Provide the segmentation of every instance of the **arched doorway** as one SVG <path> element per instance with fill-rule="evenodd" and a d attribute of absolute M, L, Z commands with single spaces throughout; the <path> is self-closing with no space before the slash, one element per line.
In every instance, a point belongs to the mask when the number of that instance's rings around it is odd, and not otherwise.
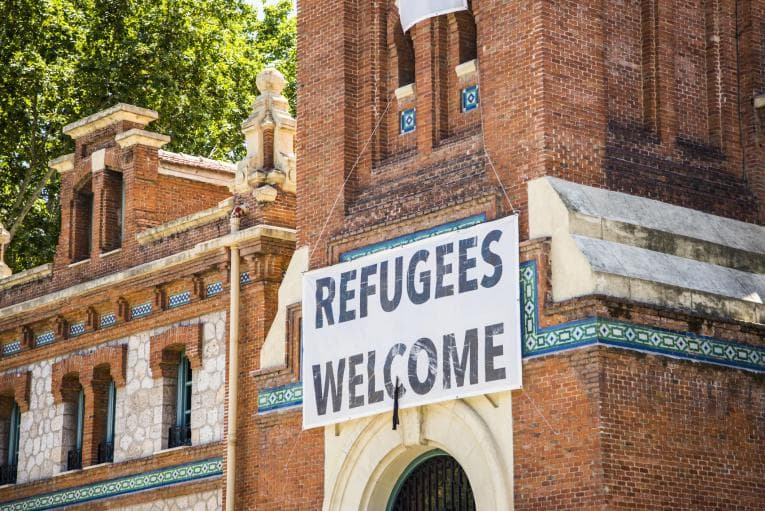
<path fill-rule="evenodd" d="M 433 450 L 422 455 L 413 461 L 404 472 L 395 487 L 386 511 L 475 511 L 476 509 L 472 488 L 464 470 L 456 460 L 445 452 L 440 450 Z"/>

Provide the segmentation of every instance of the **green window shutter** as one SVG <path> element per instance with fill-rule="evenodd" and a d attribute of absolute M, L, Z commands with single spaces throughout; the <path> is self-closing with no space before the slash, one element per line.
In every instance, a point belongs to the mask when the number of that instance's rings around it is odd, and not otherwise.
<path fill-rule="evenodd" d="M 114 442 L 116 399 L 116 386 L 113 380 L 109 385 L 108 390 L 107 413 L 107 427 L 105 441 L 109 444 Z"/>
<path fill-rule="evenodd" d="M 82 449 L 84 428 L 84 390 L 80 389 L 78 396 L 77 406 L 76 425 L 76 436 L 75 440 L 76 444 L 75 447 L 78 451 Z"/>
<path fill-rule="evenodd" d="M 20 430 L 20 421 L 21 423 L 20 410 L 18 406 L 14 401 L 11 413 L 10 420 L 9 438 L 7 454 L 7 465 L 17 465 L 18 461 Z"/>

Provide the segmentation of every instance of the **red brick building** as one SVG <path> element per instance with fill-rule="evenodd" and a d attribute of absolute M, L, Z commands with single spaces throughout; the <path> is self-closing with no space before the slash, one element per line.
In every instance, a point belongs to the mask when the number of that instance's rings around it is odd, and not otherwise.
<path fill-rule="evenodd" d="M 470 9 L 424 19 L 404 33 L 395 1 L 339 2 L 301 1 L 298 7 L 298 127 L 287 111 L 279 75 L 269 72 L 259 76 L 260 97 L 244 126 L 249 156 L 237 166 L 163 151 L 167 138 L 145 130 L 154 112 L 122 104 L 68 126 L 77 151 L 51 163 L 62 175 L 62 232 L 53 264 L 0 280 L 0 453 L 8 486 L 0 487 L 0 509 L 220 509 L 297 510 L 396 509 L 428 494 L 422 479 L 471 502 L 442 509 L 763 509 L 765 493 L 765 2 L 644 0 L 595 2 L 471 0 Z M 317 429 L 301 428 L 301 273 L 515 213 L 519 215 L 523 389 L 402 410 L 397 431 L 386 414 Z"/>

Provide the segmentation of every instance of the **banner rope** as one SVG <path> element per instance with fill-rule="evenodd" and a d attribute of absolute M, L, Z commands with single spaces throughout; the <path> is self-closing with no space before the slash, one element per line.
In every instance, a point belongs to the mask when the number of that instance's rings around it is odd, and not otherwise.
<path fill-rule="evenodd" d="M 383 113 L 379 117 L 373 130 L 355 161 L 344 181 L 327 215 L 323 225 L 311 251 L 308 258 L 309 264 L 313 257 L 315 251 L 318 247 L 328 224 L 332 214 L 340 199 L 348 182 L 356 169 L 362 157 L 366 152 L 369 145 L 374 138 L 382 122 L 385 118 L 395 95 L 392 93 L 389 98 Z"/>

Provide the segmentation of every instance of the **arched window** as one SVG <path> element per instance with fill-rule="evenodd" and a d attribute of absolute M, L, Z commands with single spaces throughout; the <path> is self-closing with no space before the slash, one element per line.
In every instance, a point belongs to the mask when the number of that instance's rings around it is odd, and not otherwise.
<path fill-rule="evenodd" d="M 411 510 L 426 511 L 475 511 L 476 507 L 472 489 L 466 474 L 457 461 L 445 452 L 439 450 L 435 450 L 424 454 L 411 463 L 405 471 L 394 489 L 388 505 L 388 511 L 407 511 Z"/>
<path fill-rule="evenodd" d="M 16 482 L 19 448 L 21 414 L 19 406 L 13 399 L 5 397 L 0 397 L 2 401 L 0 404 L 0 411 L 2 411 L 2 417 L 0 417 L 0 485 L 8 484 L 12 484 Z"/>
<path fill-rule="evenodd" d="M 82 459 L 85 413 L 85 400 L 84 389 L 77 374 L 71 374 L 64 377 L 61 390 L 63 409 L 62 453 L 65 457 L 65 470 L 77 470 L 83 467 Z"/>
<path fill-rule="evenodd" d="M 90 259 L 92 230 L 93 204 L 92 180 L 89 179 L 75 191 L 72 203 L 71 230 L 71 257 L 73 262 Z"/>
<path fill-rule="evenodd" d="M 175 423 L 169 430 L 168 448 L 172 448 L 187 445 L 191 445 L 191 409 L 192 387 L 192 370 L 190 362 L 185 353 L 181 353 L 177 368 L 177 374 L 175 384 L 176 389 L 175 392 L 176 399 L 175 410 Z"/>

